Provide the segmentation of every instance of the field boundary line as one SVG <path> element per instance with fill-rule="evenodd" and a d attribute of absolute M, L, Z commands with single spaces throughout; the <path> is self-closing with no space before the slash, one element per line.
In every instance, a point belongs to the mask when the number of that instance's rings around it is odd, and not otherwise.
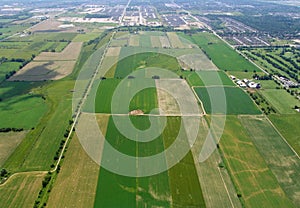
<path fill-rule="evenodd" d="M 90 114 L 100 115 L 115 116 L 142 116 L 163 117 L 195 117 L 204 116 L 204 114 L 143 114 L 131 115 L 127 113 L 126 115 L 126 113 L 122 114 L 121 113 L 119 114 L 103 113 L 95 113 L 83 112 L 81 113 Z"/>
<path fill-rule="evenodd" d="M 284 137 L 275 126 L 266 115 L 265 117 L 266 119 L 275 130 L 283 140 L 289 147 L 292 151 L 296 155 L 299 160 L 300 158 L 298 154 L 288 142 Z"/>
<path fill-rule="evenodd" d="M 192 86 L 194 89 L 194 87 L 201 88 L 205 88 L 216 87 L 231 88 L 241 88 L 239 86 L 235 85 L 234 86 L 230 85 L 209 85 L 207 86 Z"/>
<path fill-rule="evenodd" d="M 56 164 L 54 169 L 50 170 L 51 173 L 55 172 L 57 169 L 59 165 L 69 141 L 72 136 L 74 130 L 78 120 L 81 113 L 81 110 L 89 93 L 96 78 L 98 74 L 100 68 L 103 62 L 105 55 L 110 44 L 116 32 L 117 31 L 114 31 L 107 44 L 98 66 L 96 70 L 95 71 L 86 91 L 83 96 L 81 100 L 82 101 L 78 108 L 78 110 L 76 114 L 76 116 L 70 129 L 70 131 L 67 138 L 66 137 L 66 141 L 62 149 L 59 157 Z"/>
<path fill-rule="evenodd" d="M 242 117 L 246 117 L 250 118 L 259 119 L 260 116 L 262 119 L 266 119 L 271 126 L 273 127 L 276 132 L 289 147 L 299 160 L 300 158 L 298 154 L 294 149 L 288 142 L 285 138 L 276 127 L 266 115 L 262 114 L 263 115 L 238 115 L 239 120 L 241 116 Z"/>
<path fill-rule="evenodd" d="M 217 168 L 223 183 L 226 191 L 231 204 L 233 208 L 235 207 L 230 196 L 229 192 L 227 188 L 227 186 L 225 182 L 219 167 Z"/>
<path fill-rule="evenodd" d="M 194 89 L 194 86 L 191 87 L 191 88 L 193 92 L 196 97 L 196 98 L 200 103 L 200 105 L 203 111 L 203 115 L 207 115 L 207 114 L 204 108 L 203 104 L 201 100 L 198 96 Z"/>

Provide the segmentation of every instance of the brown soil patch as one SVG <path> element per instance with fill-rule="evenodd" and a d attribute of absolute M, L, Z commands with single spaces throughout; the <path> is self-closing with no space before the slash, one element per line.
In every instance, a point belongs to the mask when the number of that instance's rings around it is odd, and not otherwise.
<path fill-rule="evenodd" d="M 72 42 L 61 52 L 43 52 L 34 59 L 34 61 L 57 61 L 76 60 L 78 57 L 80 53 L 82 45 L 82 42 Z"/>
<path fill-rule="evenodd" d="M 138 109 L 136 110 L 131 111 L 130 110 L 129 115 L 143 115 L 144 113 L 142 110 Z"/>
<path fill-rule="evenodd" d="M 20 70 L 12 77 L 8 80 L 11 81 L 35 81 L 54 80 L 58 80 L 65 77 L 70 74 L 71 74 L 75 65 L 76 61 L 50 61 L 48 62 L 31 62 L 24 67 Z"/>

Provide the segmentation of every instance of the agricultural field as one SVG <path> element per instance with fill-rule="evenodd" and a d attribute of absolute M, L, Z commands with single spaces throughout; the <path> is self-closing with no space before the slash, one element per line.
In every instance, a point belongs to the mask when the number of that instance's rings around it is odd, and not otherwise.
<path fill-rule="evenodd" d="M 96 182 L 98 178 L 99 166 L 89 157 L 83 149 L 76 136 L 73 137 L 70 146 L 64 160 L 64 164 L 52 190 L 49 198 L 48 205 L 50 207 L 63 207 L 67 206 L 82 207 L 92 207 L 94 202 L 96 190 Z"/>
<path fill-rule="evenodd" d="M 21 65 L 21 63 L 17 62 L 5 62 L 1 64 L 0 65 L 0 83 L 6 79 L 7 75 L 11 72 L 19 70 L 19 68 Z"/>
<path fill-rule="evenodd" d="M 299 143 L 300 137 L 300 130 L 298 127 L 298 125 L 300 121 L 300 115 L 298 114 L 292 114 L 288 115 L 269 115 L 269 118 L 274 125 L 280 133 L 288 142 L 298 154 L 299 156 L 300 154 L 300 141 Z"/>
<path fill-rule="evenodd" d="M 116 106 L 116 113 L 122 113 L 126 114 L 134 110 L 141 110 L 145 113 L 150 113 L 151 110 L 157 107 L 157 97 L 155 88 L 148 88 L 143 90 L 139 92 L 134 96 L 130 102 L 129 109 L 125 105 L 129 95 L 132 93 L 131 90 L 137 88 L 140 84 L 142 87 L 144 83 L 147 82 L 155 86 L 154 80 L 150 79 L 143 79 L 133 80 L 129 79 L 124 81 L 123 82 L 123 86 L 126 88 L 122 88 L 122 97 L 118 98 L 120 100 L 118 106 Z M 89 100 L 85 108 L 87 112 L 106 113 L 111 113 L 111 101 L 114 93 L 120 81 L 116 79 L 109 79 L 101 81 L 96 94 L 96 101 Z M 88 106 L 93 102 L 95 102 L 95 109 L 89 109 L 93 107 Z"/>
<path fill-rule="evenodd" d="M 220 148 L 224 154 L 226 166 L 231 174 L 235 185 L 242 201 L 246 207 L 294 207 L 291 201 L 288 197 L 289 196 L 281 185 L 277 180 L 271 167 L 269 169 L 269 163 L 265 161 L 264 155 L 261 155 L 260 146 L 257 146 L 251 135 L 249 135 L 248 127 L 244 125 L 244 123 L 239 120 L 237 116 L 227 116 L 225 129 L 220 142 Z M 251 130 L 252 133 L 257 131 L 257 126 Z M 262 144 L 260 145 L 264 146 L 267 144 Z M 270 147 L 263 147 L 268 149 Z"/>
<path fill-rule="evenodd" d="M 200 126 L 197 138 L 193 146 L 192 151 L 194 158 L 199 180 L 201 185 L 203 196 L 205 200 L 205 204 L 207 208 L 220 207 L 242 207 L 241 202 L 237 196 L 235 188 L 226 169 L 223 162 L 219 151 L 217 150 L 213 151 L 213 152 L 208 159 L 202 162 L 198 162 L 196 158 L 200 153 L 203 149 L 203 145 L 204 145 L 209 131 L 209 127 L 207 121 L 206 123 L 206 118 L 203 117 L 200 122 Z"/>
<path fill-rule="evenodd" d="M 241 122 L 247 131 L 250 137 L 260 153 L 268 165 L 268 166 L 276 178 L 288 197 L 293 202 L 295 206 L 299 205 L 300 201 L 299 197 L 300 187 L 294 184 L 299 184 L 298 180 L 300 172 L 300 164 L 299 157 L 284 140 L 278 133 L 267 119 L 260 117 L 240 117 Z"/>
<path fill-rule="evenodd" d="M 119 77 L 122 78 L 126 77 L 128 75 L 135 70 L 143 68 L 152 67 L 157 67 L 165 69 L 168 69 L 172 71 L 178 71 L 180 68 L 176 58 L 164 54 L 150 53 L 140 53 L 128 57 L 118 62 L 117 67 L 115 71 L 115 78 Z"/>
<path fill-rule="evenodd" d="M 99 37 L 99 33 L 93 32 L 84 34 L 79 34 L 71 41 L 76 42 L 87 42 L 92 40 L 98 37 Z"/>
<path fill-rule="evenodd" d="M 159 27 L 136 26 L 128 27 L 122 21 L 123 15 L 140 13 L 140 24 L 144 21 L 147 11 L 154 15 L 170 16 L 167 4 L 146 6 L 141 3 L 129 1 L 98 6 L 89 4 L 51 3 L 55 12 L 43 10 L 40 6 L 34 10 L 24 10 L 24 15 L 49 15 L 49 19 L 32 26 L 28 17 L 18 24 L 11 24 L 9 20 L 0 21 L 0 25 L 10 25 L 10 27 L 0 27 L 0 57 L 5 57 L 0 65 L 0 128 L 22 128 L 21 132 L 0 133 L 0 207 L 172 207 L 176 208 L 187 207 L 238 207 L 297 207 L 300 203 L 298 178 L 300 166 L 299 157 L 299 128 L 300 116 L 293 108 L 300 103 L 272 80 L 261 80 L 262 90 L 246 89 L 250 93 L 258 93 L 277 110 L 271 114 L 261 111 L 246 91 L 236 86 L 229 76 L 252 79 L 254 74 L 265 75 L 259 69 L 216 35 L 204 28 L 188 30 L 177 32 L 163 22 Z M 256 64 L 260 62 L 258 51 L 265 58 L 272 58 L 273 62 L 264 63 L 271 72 L 278 73 L 296 80 L 295 72 L 286 70 L 299 65 L 298 49 L 280 47 L 271 51 L 265 48 L 240 49 L 250 58 L 257 57 Z M 186 147 L 188 152 L 171 167 L 159 173 L 141 177 L 140 167 L 152 168 L 173 164 L 177 154 L 164 152 L 175 143 L 177 135 L 181 142 L 175 144 L 175 151 Z M 86 22 L 74 22 L 72 26 L 68 20 L 85 17 L 91 11 L 101 12 L 100 16 L 107 14 L 107 21 L 117 22 L 121 16 L 120 23 L 92 23 L 87 17 Z M 192 11 L 176 0 L 181 9 L 173 7 L 172 12 L 183 22 L 197 23 L 198 14 L 192 19 Z M 164 117 L 166 124 L 160 134 L 150 141 L 136 141 L 130 139 L 144 139 L 140 132 L 149 130 L 154 126 L 159 133 Z M 112 157 L 109 145 L 117 151 L 133 158 L 132 163 L 124 165 L 122 157 Z M 119 171 L 124 166 L 138 175 L 132 177 L 108 169 L 106 163 L 111 163 Z M 156 155 L 162 153 L 162 165 L 152 161 L 142 164 L 138 158 Z M 225 127 L 212 128 L 211 120 L 227 116 Z M 202 150 L 207 143 L 211 144 L 208 150 L 212 155 L 205 161 L 200 163 Z M 179 131 L 186 118 L 192 124 L 199 118 L 199 131 L 189 125 L 181 132 Z M 122 129 L 130 130 L 127 121 L 140 131 L 130 131 L 134 138 L 129 139 Z M 218 133 L 213 131 L 225 131 L 220 140 L 215 138 Z M 103 133 L 105 140 L 99 140 L 96 129 Z M 2 170 L 8 170 L 9 178 L 5 181 Z M 191 145 L 193 133 L 196 138 L 195 144 Z M 275 63 L 284 70 L 273 69 Z M 45 181 L 50 174 L 50 183 L 45 185 Z M 93 117 L 95 126 L 89 123 Z M 83 141 L 80 134 L 87 136 Z M 90 154 L 89 147 L 95 152 Z M 209 134 L 212 140 L 206 140 Z M 222 104 L 226 101 L 225 110 Z"/>
<path fill-rule="evenodd" d="M 28 133 L 21 143 L 7 160 L 3 166 L 12 172 L 20 171 L 39 170 L 47 170 L 54 161 L 53 159 L 65 132 L 71 117 L 71 109 L 67 106 L 71 106 L 71 98 L 72 94 L 70 91 L 73 87 L 73 81 L 61 81 L 59 82 L 50 84 L 41 89 L 40 93 L 47 94 L 45 101 L 49 104 L 48 108 L 44 116 L 40 120 L 40 121 L 34 129 Z"/>
<path fill-rule="evenodd" d="M 0 109 L 3 109 L 0 112 L 0 128 L 19 128 L 30 129 L 35 127 L 39 123 L 40 119 L 46 112 L 48 108 L 45 101 L 41 96 L 37 95 L 23 95 L 25 96 L 20 96 L 5 100 L 0 103 Z"/>
<path fill-rule="evenodd" d="M 0 167 L 2 166 L 8 157 L 12 154 L 16 147 L 20 144 L 22 140 L 25 136 L 27 132 L 28 131 L 25 131 L 21 132 L 14 132 L 4 133 L 0 133 Z"/>
<path fill-rule="evenodd" d="M 77 59 L 80 53 L 82 45 L 82 42 L 71 42 L 63 51 L 58 53 L 50 52 L 43 52 L 34 59 L 34 61 L 69 61 L 73 60 L 73 61 Z"/>
<path fill-rule="evenodd" d="M 45 173 L 41 172 L 38 172 L 34 173 L 21 173 L 10 178 L 4 185 L 0 185 L 0 206 L 3 207 L 11 208 L 16 207 L 32 207 L 38 195 L 42 182 Z"/>
<path fill-rule="evenodd" d="M 72 73 L 73 69 L 75 65 L 75 61 L 56 61 L 42 62 L 44 61 L 35 62 L 33 61 L 28 64 L 20 70 L 12 77 L 8 80 L 11 81 L 35 81 L 56 80 L 61 79 Z"/>
<path fill-rule="evenodd" d="M 61 52 L 43 52 L 36 57 L 35 59 L 20 70 L 12 77 L 8 81 L 33 81 L 56 80 L 61 79 L 72 73 L 77 59 L 80 53 L 82 45 L 82 42 L 72 42 Z"/>
<path fill-rule="evenodd" d="M 260 70 L 255 66 L 240 55 L 236 52 L 229 46 L 221 40 L 214 35 L 210 33 L 198 33 L 196 34 L 191 36 L 180 34 L 183 37 L 191 41 L 199 46 L 207 55 L 219 69 L 229 71 L 254 71 L 259 72 Z"/>
<path fill-rule="evenodd" d="M 199 50 L 200 51 L 196 54 L 190 54 L 181 56 L 177 58 L 179 63 L 180 63 L 182 69 L 187 70 L 202 71 L 217 71 L 218 69 L 213 63 L 212 61 L 208 59 L 206 55 Z"/>
<path fill-rule="evenodd" d="M 296 104 L 298 106 L 300 105 L 300 101 L 296 99 L 296 98 L 292 96 L 284 90 L 282 89 L 267 89 L 265 90 L 261 90 L 260 92 L 275 108 L 279 113 L 284 114 L 290 114 L 297 113 L 294 108 Z"/>
<path fill-rule="evenodd" d="M 167 32 L 167 36 L 172 47 L 173 48 L 184 48 L 184 45 L 183 44 L 176 33 L 171 32 Z"/>
<path fill-rule="evenodd" d="M 261 114 L 261 113 L 249 96 L 241 89 L 237 87 L 195 87 L 194 89 L 197 95 L 203 103 L 206 113 L 211 114 L 225 114 L 229 115 L 234 114 Z M 226 98 L 226 103 L 219 99 L 222 99 L 222 93 Z"/>
<path fill-rule="evenodd" d="M 214 72 L 206 71 L 199 71 L 197 72 L 191 72 L 193 73 L 188 72 L 183 74 L 183 76 L 186 76 L 186 78 L 189 84 L 194 87 L 197 86 L 236 86 L 232 81 L 227 75 L 227 74 L 222 71 L 216 71 L 218 72 L 212 71 Z"/>
<path fill-rule="evenodd" d="M 188 85 L 185 80 L 179 79 L 162 79 L 160 80 L 156 80 L 156 88 L 159 90 L 164 91 L 164 93 L 161 92 L 157 93 L 158 97 L 158 105 L 160 109 L 160 115 L 195 115 L 199 115 L 203 114 L 204 110 L 200 108 L 194 109 L 197 107 L 193 104 L 197 103 L 195 96 Z M 162 96 L 165 95 L 165 97 Z"/>
<path fill-rule="evenodd" d="M 19 24 L 21 25 L 15 24 L 10 24 L 6 26 L 0 28 L 0 33 L 2 33 L 2 36 L 1 34 L 0 39 L 4 39 L 9 37 L 15 34 L 16 33 L 21 32 L 28 28 L 31 25 L 29 24 Z"/>
<path fill-rule="evenodd" d="M 173 206 L 178 207 L 187 205 L 192 206 L 204 206 L 201 189 L 198 180 L 191 153 L 190 151 L 185 158 L 177 165 L 165 172 L 152 176 L 140 178 L 132 178 L 114 174 L 102 168 L 99 173 L 98 187 L 96 196 L 95 207 L 110 206 L 122 206 L 139 207 L 147 205 L 169 207 Z M 156 139 L 146 146 L 142 143 L 135 144 L 135 142 L 127 140 L 119 133 L 111 119 L 110 120 L 106 134 L 106 137 L 110 143 L 112 145 L 117 149 L 128 154 L 133 155 L 137 154 L 141 156 L 156 153 L 157 151 L 161 151 L 172 143 L 172 136 L 178 129 L 180 122 L 180 117 L 169 117 L 167 127 L 164 132 L 161 139 Z M 132 121 L 139 128 L 144 130 L 150 123 L 146 117 L 132 117 Z M 110 157 L 106 153 L 105 145 L 102 160 Z M 105 184 L 109 185 L 111 189 L 105 189 Z M 116 197 L 113 199 L 110 197 L 112 194 Z M 189 175 L 189 177 L 184 177 L 185 175 Z M 189 189 L 193 189 L 192 193 Z"/>
<path fill-rule="evenodd" d="M 71 33 L 45 33 L 41 34 L 32 34 L 28 36 L 22 37 L 16 36 L 8 39 L 4 41 L 0 42 L 0 56 L 9 59 L 20 59 L 29 60 L 33 57 L 39 55 L 40 52 L 50 51 L 61 52 L 76 35 L 77 34 Z"/>

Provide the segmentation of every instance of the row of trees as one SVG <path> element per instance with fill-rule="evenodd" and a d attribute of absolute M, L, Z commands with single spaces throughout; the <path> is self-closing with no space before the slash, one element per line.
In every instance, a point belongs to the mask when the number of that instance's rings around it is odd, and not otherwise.
<path fill-rule="evenodd" d="M 263 113 L 267 115 L 271 113 L 276 113 L 276 110 L 269 104 L 267 100 L 265 100 L 265 98 L 258 93 L 250 93 L 250 96 L 260 108 L 263 112 Z"/>
<path fill-rule="evenodd" d="M 270 64 L 275 68 L 286 73 L 292 78 L 299 82 L 298 75 L 290 68 L 292 67 L 287 68 L 285 65 L 281 65 L 281 63 L 277 62 L 278 61 L 271 56 L 273 55 L 267 54 L 265 55 L 261 53 L 254 51 L 252 51 L 252 55 L 253 54 L 258 57 L 259 57 L 263 60 L 267 61 Z M 275 73 L 275 72 L 274 70 L 270 70 Z M 279 74 L 278 72 L 279 76 L 282 76 Z"/>
<path fill-rule="evenodd" d="M 24 130 L 23 128 L 0 128 L 0 132 L 5 133 L 13 131 L 14 132 L 20 132 Z"/>

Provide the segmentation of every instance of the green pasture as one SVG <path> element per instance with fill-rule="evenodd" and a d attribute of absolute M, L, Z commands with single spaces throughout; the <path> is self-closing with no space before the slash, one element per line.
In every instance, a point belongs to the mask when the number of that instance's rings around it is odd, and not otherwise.
<path fill-rule="evenodd" d="M 40 96 L 30 95 L 21 96 L 0 102 L 0 128 L 19 128 L 30 129 L 36 126 L 43 115 L 44 115 L 48 108 L 44 100 Z"/>
<path fill-rule="evenodd" d="M 261 85 L 262 89 L 277 89 L 275 88 L 280 86 L 274 82 L 276 81 L 270 80 L 258 80 L 255 82 L 259 82 Z"/>
<path fill-rule="evenodd" d="M 20 66 L 21 66 L 21 63 L 19 62 L 5 62 L 1 64 L 0 65 L 0 84 L 3 80 L 7 79 L 5 77 L 7 73 L 11 72 L 12 71 L 18 71 Z M 1 98 L 1 94 L 0 96 Z"/>
<path fill-rule="evenodd" d="M 261 114 L 261 113 L 249 96 L 241 89 L 237 87 L 195 87 L 194 89 L 204 106 L 206 112 L 210 114 L 229 114 L 227 115 L 234 114 Z M 220 99 L 225 92 L 226 102 Z"/>
<path fill-rule="evenodd" d="M 300 106 L 300 101 L 296 99 L 296 98 L 292 96 L 284 90 L 282 89 L 267 89 L 265 90 L 261 90 L 260 92 L 266 99 L 266 100 L 274 106 L 276 110 L 282 114 L 292 114 L 297 112 L 293 109 L 295 106 L 296 105 Z"/>
<path fill-rule="evenodd" d="M 16 150 L 8 159 L 4 165 L 4 167 L 13 172 L 17 171 L 42 170 L 48 170 L 54 161 L 53 158 L 57 150 L 65 132 L 71 118 L 71 108 L 70 110 L 72 94 L 71 91 L 73 89 L 74 81 L 60 81 L 51 83 L 41 88 L 39 93 L 46 95 L 45 97 L 48 108 L 44 116 L 40 120 L 40 121 L 36 127 L 28 133 Z"/>

